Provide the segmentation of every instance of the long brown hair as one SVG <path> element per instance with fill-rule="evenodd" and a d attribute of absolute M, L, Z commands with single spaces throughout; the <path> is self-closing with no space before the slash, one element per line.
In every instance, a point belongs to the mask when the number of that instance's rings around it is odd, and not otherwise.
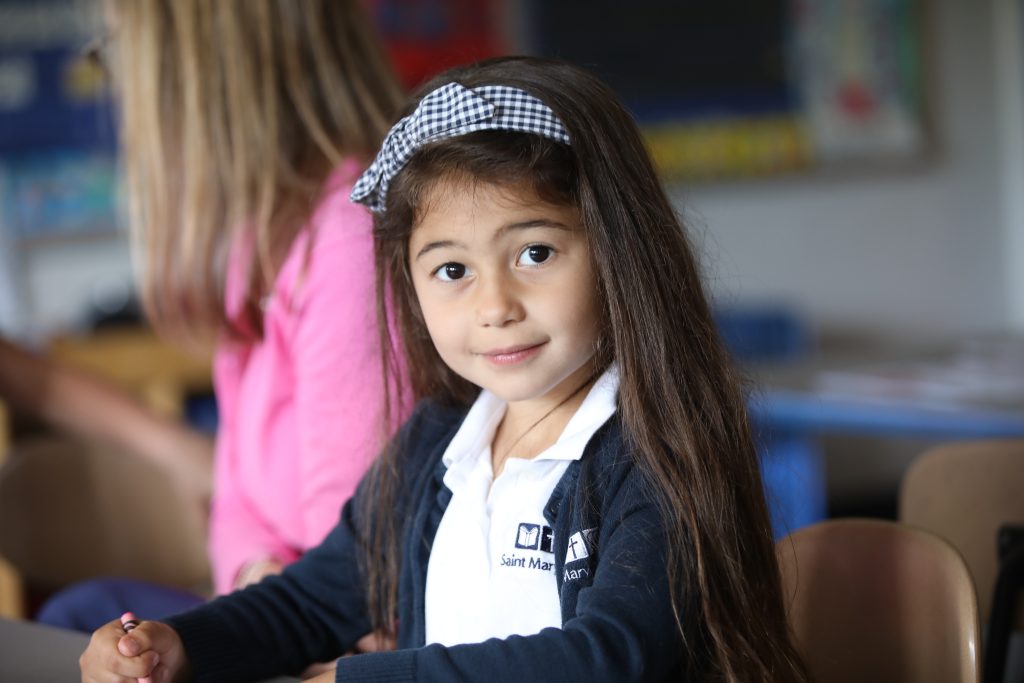
<path fill-rule="evenodd" d="M 401 94 L 360 1 L 353 0 L 106 0 L 105 9 L 111 32 L 112 69 L 122 117 L 122 149 L 129 190 L 131 221 L 140 262 L 142 299 L 152 322 L 167 332 L 222 329 L 226 321 L 223 293 L 227 252 L 240 229 L 251 231 L 253 250 L 247 268 L 249 284 L 241 329 L 261 337 L 262 315 L 258 304 L 311 210 L 327 175 L 345 156 L 371 157 L 399 105 Z"/>
<path fill-rule="evenodd" d="M 721 680 L 804 680 L 805 674 L 790 637 L 758 462 L 738 380 L 717 334 L 689 240 L 657 177 L 634 122 L 608 88 L 589 73 L 564 63 L 533 58 L 503 58 L 449 71 L 421 88 L 420 96 L 453 80 L 469 88 L 496 83 L 520 88 L 544 101 L 560 118 L 572 139 L 571 147 L 528 134 L 485 131 L 431 143 L 421 148 L 391 183 L 384 212 L 375 221 L 378 274 L 378 308 L 383 321 L 392 315 L 405 357 L 395 358 L 388 325 L 380 325 L 390 381 L 401 367 L 408 368 L 413 396 L 467 406 L 478 390 L 443 364 L 429 339 L 408 272 L 408 238 L 419 217 L 420 201 L 433 183 L 452 174 L 476 182 L 503 184 L 526 180 L 545 201 L 574 206 L 580 212 L 603 302 L 598 367 L 614 361 L 620 369 L 619 414 L 635 463 L 651 482 L 666 525 L 673 606 L 681 637 L 691 651 L 685 674 Z M 391 448 L 375 466 L 375 494 L 364 513 L 376 521 L 364 552 L 371 613 L 377 627 L 394 628 L 402 522 L 393 515 L 397 493 L 396 448 Z"/>

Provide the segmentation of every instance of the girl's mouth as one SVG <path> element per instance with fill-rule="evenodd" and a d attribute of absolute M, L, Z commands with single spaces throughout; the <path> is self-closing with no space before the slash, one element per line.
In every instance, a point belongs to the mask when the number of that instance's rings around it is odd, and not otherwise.
<path fill-rule="evenodd" d="M 493 365 L 502 366 L 514 365 L 522 362 L 537 355 L 546 342 L 542 342 L 537 344 L 516 346 L 491 350 L 478 354 Z"/>

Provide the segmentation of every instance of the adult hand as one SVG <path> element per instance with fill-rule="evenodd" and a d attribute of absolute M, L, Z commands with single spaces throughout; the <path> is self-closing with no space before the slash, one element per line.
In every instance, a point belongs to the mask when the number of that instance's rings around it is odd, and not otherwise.
<path fill-rule="evenodd" d="M 113 620 L 95 631 L 87 648 L 79 660 L 83 683 L 134 683 L 138 679 L 148 678 L 152 683 L 170 683 L 186 680 L 192 676 L 182 642 L 176 632 L 165 624 L 153 621 L 143 621 L 129 633 L 125 633 L 119 620 Z"/>
<path fill-rule="evenodd" d="M 239 590 L 253 584 L 259 583 L 264 578 L 268 576 L 280 574 L 284 570 L 284 565 L 276 559 L 270 558 L 256 560 L 248 563 L 242 567 L 235 579 L 234 589 Z"/>

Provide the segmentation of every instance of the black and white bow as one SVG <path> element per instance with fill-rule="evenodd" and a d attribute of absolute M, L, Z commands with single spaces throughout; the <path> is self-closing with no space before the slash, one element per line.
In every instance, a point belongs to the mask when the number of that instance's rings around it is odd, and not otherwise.
<path fill-rule="evenodd" d="M 480 130 L 508 130 L 537 134 L 568 145 L 570 141 L 564 126 L 551 109 L 539 99 L 518 88 L 498 85 L 488 85 L 470 89 L 453 82 L 432 91 L 423 98 L 413 113 L 399 120 L 388 133 L 375 160 L 357 181 L 350 195 L 352 201 L 362 203 L 375 212 L 383 211 L 387 190 L 391 181 L 420 147 L 428 142 L 453 137 Z"/>

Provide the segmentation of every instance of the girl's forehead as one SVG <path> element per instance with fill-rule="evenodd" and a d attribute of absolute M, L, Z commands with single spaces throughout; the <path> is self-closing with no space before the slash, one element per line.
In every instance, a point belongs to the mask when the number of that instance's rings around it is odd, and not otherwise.
<path fill-rule="evenodd" d="M 423 191 L 410 236 L 414 240 L 423 237 L 423 232 L 451 231 L 460 227 L 526 223 L 565 225 L 573 229 L 580 228 L 579 213 L 575 207 L 553 204 L 540 197 L 532 184 L 525 181 L 495 182 L 462 178 L 438 179 Z"/>
<path fill-rule="evenodd" d="M 503 182 L 474 178 L 464 174 L 439 177 L 420 193 L 413 230 L 441 214 L 466 213 L 477 210 L 497 209 L 502 210 L 552 210 L 560 212 L 575 211 L 575 207 L 552 204 L 539 196 L 532 183 L 525 180 L 515 180 Z"/>

